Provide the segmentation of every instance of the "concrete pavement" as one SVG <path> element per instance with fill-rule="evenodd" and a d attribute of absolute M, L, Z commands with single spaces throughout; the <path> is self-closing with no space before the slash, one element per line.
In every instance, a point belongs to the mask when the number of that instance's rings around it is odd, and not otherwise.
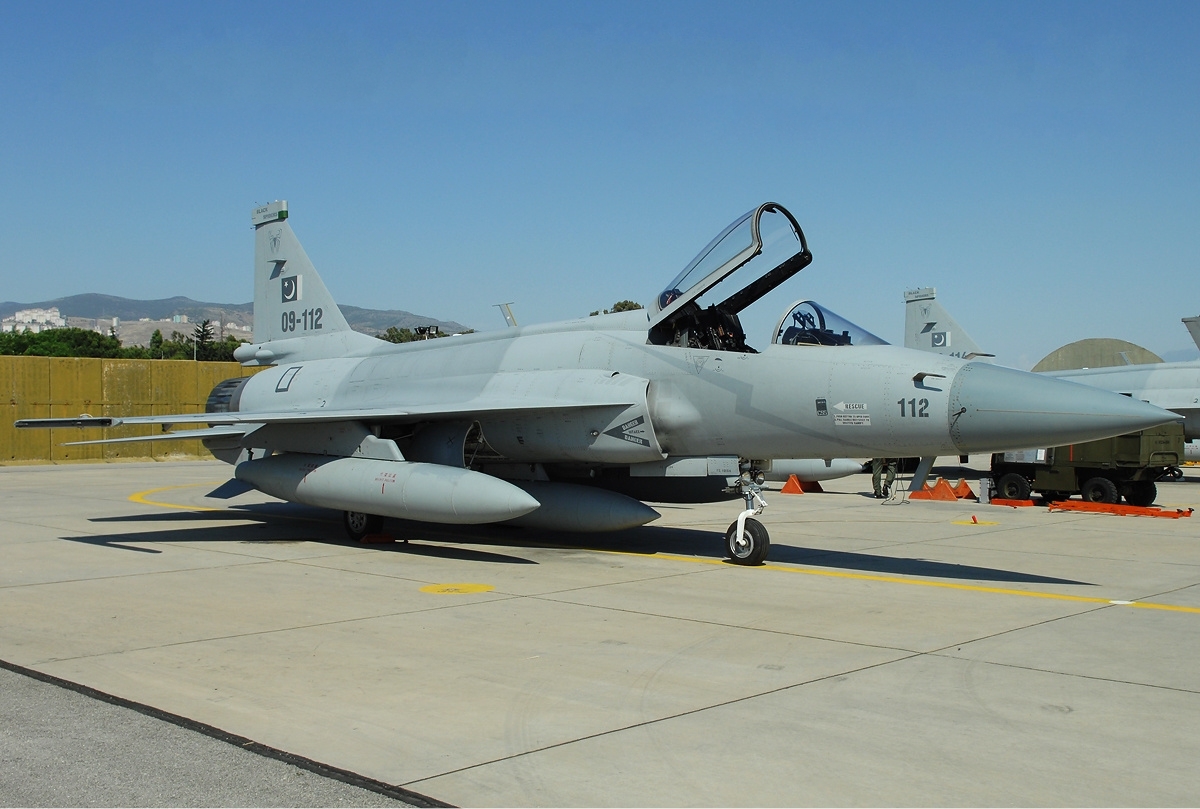
<path fill-rule="evenodd" d="M 658 523 L 622 534 L 573 538 L 501 528 L 456 529 L 388 522 L 396 544 L 356 546 L 345 541 L 336 515 L 248 494 L 225 502 L 204 496 L 230 474 L 222 463 L 190 462 L 0 468 L 0 658 L 445 802 L 462 805 L 1193 805 L 1200 794 L 1200 652 L 1200 517 L 1176 520 L 1051 513 L 1045 509 L 873 500 L 868 475 L 826 483 L 826 495 L 772 495 L 764 518 L 773 540 L 767 566 L 742 568 L 722 562 L 723 532 L 739 505 L 662 506 Z M 1200 506 L 1200 478 L 1159 486 L 1161 505 Z"/>

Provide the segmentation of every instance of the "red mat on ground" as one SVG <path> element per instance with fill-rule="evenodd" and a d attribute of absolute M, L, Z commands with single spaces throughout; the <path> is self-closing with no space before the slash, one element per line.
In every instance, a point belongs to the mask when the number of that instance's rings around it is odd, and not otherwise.
<path fill-rule="evenodd" d="M 1049 507 L 1049 511 L 1064 511 L 1113 514 L 1123 516 L 1140 516 L 1159 517 L 1175 519 L 1192 516 L 1193 508 L 1168 510 L 1157 507 L 1143 507 L 1117 504 L 1099 503 L 1075 500 L 1065 500 L 1053 503 Z"/>

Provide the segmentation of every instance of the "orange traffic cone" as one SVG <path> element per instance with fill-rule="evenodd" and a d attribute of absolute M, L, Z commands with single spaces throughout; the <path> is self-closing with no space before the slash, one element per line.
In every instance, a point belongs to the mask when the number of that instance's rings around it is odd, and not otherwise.
<path fill-rule="evenodd" d="M 799 494 L 804 493 L 805 489 L 798 479 L 796 475 L 792 474 L 787 480 L 781 490 L 781 493 L 786 494 Z"/>
<path fill-rule="evenodd" d="M 958 499 L 955 495 L 954 491 L 944 479 L 939 477 L 932 488 L 927 482 L 921 491 L 909 493 L 909 499 L 926 500 L 953 502 Z"/>

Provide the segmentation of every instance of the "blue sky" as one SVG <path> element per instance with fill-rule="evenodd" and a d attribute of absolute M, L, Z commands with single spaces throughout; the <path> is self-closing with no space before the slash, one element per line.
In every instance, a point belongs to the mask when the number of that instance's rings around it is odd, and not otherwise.
<path fill-rule="evenodd" d="M 647 302 L 716 232 L 759 201 L 787 205 L 804 227 L 815 261 L 790 283 L 793 298 L 812 297 L 894 343 L 903 339 L 903 290 L 929 285 L 982 346 L 1023 369 L 1064 343 L 1093 336 L 1127 339 L 1175 360 L 1198 354 L 1179 318 L 1199 314 L 1200 6 L 1194 3 L 594 3 L 4 3 L 0 12 L 0 300 L 35 301 L 83 292 L 243 303 L 252 297 L 250 207 L 287 198 L 293 226 L 335 297 L 344 304 L 411 311 L 490 330 L 504 324 L 493 303 L 511 301 L 522 323 L 570 318 L 628 297 Z M 750 343 L 766 343 L 769 324 L 749 324 Z"/>

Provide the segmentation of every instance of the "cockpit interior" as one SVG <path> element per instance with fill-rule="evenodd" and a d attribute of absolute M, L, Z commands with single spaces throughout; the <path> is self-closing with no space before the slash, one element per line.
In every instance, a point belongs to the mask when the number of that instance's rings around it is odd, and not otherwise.
<path fill-rule="evenodd" d="M 803 346 L 887 345 L 886 341 L 845 319 L 815 301 L 801 300 L 794 304 L 780 321 L 774 332 L 773 343 L 786 345 Z"/>

